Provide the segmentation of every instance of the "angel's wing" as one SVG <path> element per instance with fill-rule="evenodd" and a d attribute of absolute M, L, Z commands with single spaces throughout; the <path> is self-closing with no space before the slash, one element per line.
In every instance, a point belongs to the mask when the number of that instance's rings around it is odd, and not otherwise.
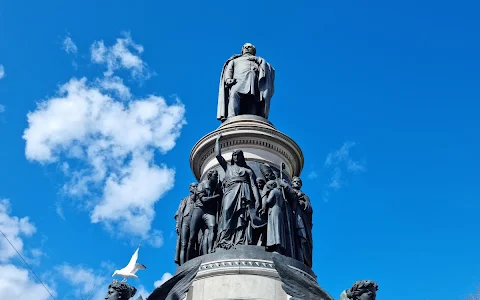
<path fill-rule="evenodd" d="M 176 300 L 183 299 L 185 295 L 189 290 L 194 279 L 195 278 L 201 264 L 201 260 L 198 261 L 180 272 L 158 287 L 151 293 L 147 300 Z"/>
<path fill-rule="evenodd" d="M 291 268 L 276 257 L 273 257 L 273 261 L 276 269 L 282 281 L 282 286 L 284 290 L 287 294 L 291 296 L 291 300 L 334 300 L 328 293 L 319 286 L 317 282 L 305 276 L 298 271 Z"/>
<path fill-rule="evenodd" d="M 125 269 L 131 272 L 133 270 L 134 270 L 136 262 L 138 258 L 138 255 L 139 247 L 138 247 L 135 252 L 132 256 L 128 264 L 124 269 Z"/>

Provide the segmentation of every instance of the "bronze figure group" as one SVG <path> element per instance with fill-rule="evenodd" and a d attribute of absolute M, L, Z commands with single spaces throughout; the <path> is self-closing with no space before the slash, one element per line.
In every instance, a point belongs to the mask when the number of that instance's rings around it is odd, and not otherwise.
<path fill-rule="evenodd" d="M 310 200 L 306 194 L 301 191 L 302 183 L 301 178 L 293 177 L 291 186 L 286 180 L 277 177 L 273 169 L 267 164 L 261 164 L 259 178 L 247 164 L 242 151 L 238 150 L 233 151 L 231 159 L 228 163 L 221 154 L 220 142 L 221 134 L 216 137 L 215 150 L 216 157 L 225 174 L 221 183 L 216 169 L 209 170 L 203 182 L 190 184 L 190 194 L 182 200 L 175 215 L 176 229 L 178 235 L 175 262 L 180 265 L 195 257 L 214 252 L 218 249 L 230 249 L 238 245 L 251 245 L 264 246 L 267 251 L 277 252 L 281 254 L 295 258 L 311 268 L 312 264 L 312 216 L 313 212 Z"/>

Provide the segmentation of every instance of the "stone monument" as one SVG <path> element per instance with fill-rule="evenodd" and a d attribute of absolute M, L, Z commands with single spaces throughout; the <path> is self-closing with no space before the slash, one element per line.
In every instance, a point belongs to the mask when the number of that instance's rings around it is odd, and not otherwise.
<path fill-rule="evenodd" d="M 313 258 L 312 216 L 314 211 L 311 199 L 301 190 L 302 184 L 300 177 L 304 162 L 303 152 L 295 141 L 280 131 L 268 120 L 271 100 L 274 92 L 275 70 L 264 58 L 257 56 L 255 47 L 247 42 L 242 48 L 242 53 L 233 56 L 226 61 L 221 72 L 217 108 L 217 119 L 222 122 L 218 128 L 202 137 L 193 147 L 190 154 L 190 165 L 197 182 L 190 184 L 189 195 L 181 200 L 175 218 L 178 237 L 175 259 L 178 267 L 173 277 L 154 290 L 147 300 L 222 300 L 228 299 L 295 300 L 334 300 L 317 282 L 317 277 L 312 270 Z M 359 295 L 352 290 L 348 295 Z"/>
<path fill-rule="evenodd" d="M 245 43 L 241 52 L 226 61 L 221 72 L 217 108 L 217 118 L 222 124 L 215 130 L 205 135 L 194 145 L 190 155 L 190 166 L 198 182 L 190 185 L 190 194 L 179 203 L 179 208 L 175 216 L 178 238 L 175 262 L 179 265 L 174 276 L 149 295 L 148 300 L 173 299 L 191 300 L 230 299 L 261 299 L 265 300 L 298 299 L 330 300 L 334 299 L 318 285 L 316 277 L 312 270 L 312 204 L 307 195 L 301 191 L 302 183 L 299 177 L 303 167 L 304 159 L 300 147 L 289 137 L 280 131 L 268 120 L 271 100 L 274 92 L 275 70 L 265 59 L 257 55 L 256 49 L 251 43 Z"/>

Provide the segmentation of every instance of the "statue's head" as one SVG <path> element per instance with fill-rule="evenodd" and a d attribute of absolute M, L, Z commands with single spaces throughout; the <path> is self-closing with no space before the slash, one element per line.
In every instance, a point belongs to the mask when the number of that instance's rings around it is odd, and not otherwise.
<path fill-rule="evenodd" d="M 265 179 L 265 181 L 274 180 L 276 179 L 276 176 L 273 170 L 270 166 L 271 165 L 266 164 L 262 164 L 260 167 L 260 170 Z"/>
<path fill-rule="evenodd" d="M 262 178 L 257 178 L 256 181 L 257 185 L 260 190 L 264 190 L 263 189 L 266 183 L 264 179 Z"/>
<path fill-rule="evenodd" d="M 105 298 L 105 300 L 117 300 L 119 299 L 124 300 L 129 299 L 135 295 L 137 291 L 135 287 L 131 287 L 131 286 L 124 282 L 117 281 L 115 280 L 110 284 L 108 288 L 108 292 Z"/>
<path fill-rule="evenodd" d="M 270 191 L 274 189 L 278 186 L 276 180 L 271 180 L 267 182 L 266 185 L 268 191 Z"/>
<path fill-rule="evenodd" d="M 241 150 L 234 150 L 232 154 L 232 158 L 231 163 L 233 165 L 235 164 L 241 166 L 246 166 L 246 164 L 243 151 Z"/>
<path fill-rule="evenodd" d="M 296 189 L 301 189 L 301 188 L 303 185 L 302 181 L 299 177 L 295 176 L 292 179 L 292 187 Z"/>
<path fill-rule="evenodd" d="M 254 45 L 250 43 L 245 43 L 242 47 L 242 54 L 249 53 L 253 55 L 256 55 L 256 49 Z"/>
<path fill-rule="evenodd" d="M 376 292 L 378 289 L 378 285 L 374 281 L 368 280 L 359 280 L 354 283 L 351 288 L 350 288 L 346 290 L 346 294 L 349 299 L 356 300 L 375 300 L 376 298 Z"/>
<path fill-rule="evenodd" d="M 198 185 L 196 182 L 194 182 L 189 185 L 189 189 L 190 193 L 195 193 L 196 189 Z"/>
<path fill-rule="evenodd" d="M 207 177 L 206 175 L 207 180 L 211 181 L 212 182 L 217 182 L 218 180 L 219 174 L 218 176 L 218 171 L 214 169 L 207 171 Z"/>

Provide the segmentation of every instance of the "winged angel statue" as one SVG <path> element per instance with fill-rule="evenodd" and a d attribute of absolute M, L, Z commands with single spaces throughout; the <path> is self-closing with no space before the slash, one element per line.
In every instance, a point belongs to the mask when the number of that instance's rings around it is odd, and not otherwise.
<path fill-rule="evenodd" d="M 195 262 L 190 264 L 188 263 L 184 265 L 185 267 L 171 278 L 160 286 L 155 289 L 148 297 L 147 300 L 177 300 L 184 299 L 185 295 L 191 287 L 193 281 L 196 276 L 198 271 L 201 264 L 201 260 L 196 260 Z"/>
<path fill-rule="evenodd" d="M 290 267 L 279 259 L 273 256 L 273 261 L 276 269 L 282 281 L 282 286 L 284 290 L 287 294 L 291 296 L 290 300 L 334 300 L 326 291 L 319 286 L 317 282 L 305 276 L 298 271 Z"/>

